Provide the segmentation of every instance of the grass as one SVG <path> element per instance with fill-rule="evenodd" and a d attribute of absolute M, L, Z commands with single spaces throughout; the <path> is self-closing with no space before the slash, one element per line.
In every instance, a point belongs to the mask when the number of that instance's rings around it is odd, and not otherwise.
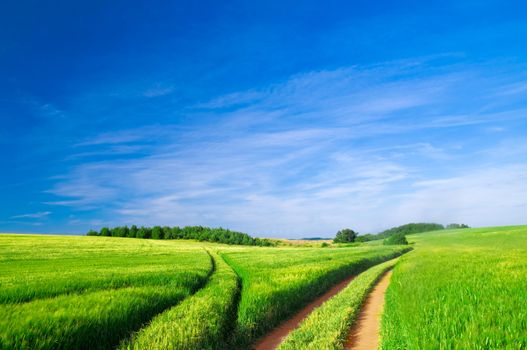
<path fill-rule="evenodd" d="M 132 286 L 162 285 L 171 282 L 175 274 L 190 270 L 201 265 L 205 268 L 209 267 L 208 257 L 199 245 L 191 243 L 155 241 L 151 240 L 145 241 L 104 237 L 75 237 L 31 235 L 0 235 L 0 304 L 22 302 L 69 293 L 81 293 Z M 197 249 L 199 258 L 188 259 Z"/>
<path fill-rule="evenodd" d="M 400 254 L 403 248 L 378 246 L 331 249 L 296 247 L 281 248 L 237 247 L 187 241 L 166 241 L 103 237 L 82 237 L 27 235 L 0 235 L 0 349 L 105 349 L 119 347 L 123 349 L 228 349 L 247 346 L 265 332 L 337 282 L 370 266 Z"/>
<path fill-rule="evenodd" d="M 359 273 L 374 265 L 398 256 L 407 248 L 399 247 L 373 246 L 375 247 L 362 247 L 331 249 L 311 248 L 286 248 L 282 249 L 270 248 L 249 249 L 228 251 L 223 255 L 225 259 L 235 270 L 242 279 L 242 291 L 238 311 L 237 322 L 234 338 L 235 346 L 242 348 L 246 348 L 258 338 L 300 309 L 310 301 L 323 293 L 335 284 L 350 275 Z"/>
<path fill-rule="evenodd" d="M 204 285 L 212 268 L 210 256 L 199 245 L 111 238 L 67 237 L 0 235 L 0 288 L 4 300 L 0 307 L 0 348 L 5 349 L 93 349 L 114 347 L 120 340 L 139 328 L 158 313 L 176 304 Z"/>
<path fill-rule="evenodd" d="M 228 335 L 232 330 L 236 315 L 236 304 L 238 299 L 239 289 L 238 277 L 216 252 L 211 251 L 215 264 L 215 270 L 206 286 L 195 294 L 174 307 L 154 318 L 150 324 L 135 334 L 132 338 L 121 344 L 120 349 L 219 349 L 228 348 Z"/>
<path fill-rule="evenodd" d="M 362 305 L 368 294 L 375 284 L 378 279 L 388 270 L 394 266 L 398 259 L 393 259 L 370 268 L 356 277 L 348 286 L 337 295 L 326 302 L 320 307 L 314 310 L 301 324 L 297 329 L 290 333 L 278 349 L 283 350 L 311 349 L 312 350 L 333 350 L 342 349 L 352 324 L 358 316 Z"/>
<path fill-rule="evenodd" d="M 386 304 L 382 324 L 382 349 L 527 349 L 527 309 L 525 305 L 527 298 L 527 226 L 493 228 L 452 230 L 408 236 L 409 240 L 415 242 L 416 249 L 402 258 L 395 268 L 386 296 Z"/>
<path fill-rule="evenodd" d="M 187 241 L 165 241 L 102 237 L 73 237 L 0 234 L 0 349 L 105 349 L 119 347 L 123 349 L 224 349 L 248 348 L 260 337 L 347 276 L 361 273 L 346 289 L 314 312 L 281 345 L 281 349 L 339 349 L 368 291 L 376 280 L 393 262 L 382 263 L 399 255 L 408 248 L 371 243 L 350 247 L 340 245 L 326 248 L 304 247 L 239 247 Z M 415 250 L 399 258 L 386 295 L 385 313 L 382 318 L 382 349 L 527 349 L 527 283 L 527 226 L 477 229 L 447 230 L 406 236 Z"/>

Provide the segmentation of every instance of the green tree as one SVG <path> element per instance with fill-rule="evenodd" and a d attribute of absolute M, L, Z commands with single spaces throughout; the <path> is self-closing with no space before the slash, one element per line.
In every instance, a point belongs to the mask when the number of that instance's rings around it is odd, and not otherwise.
<path fill-rule="evenodd" d="M 143 227 L 142 227 L 138 229 L 136 236 L 138 238 L 147 238 L 146 235 L 146 229 Z"/>
<path fill-rule="evenodd" d="M 137 235 L 138 229 L 136 225 L 132 225 L 129 231 L 128 237 L 134 238 L 138 236 Z"/>
<path fill-rule="evenodd" d="M 172 231 L 170 227 L 166 226 L 165 225 L 162 229 L 163 233 L 163 238 L 166 239 L 172 239 Z"/>
<path fill-rule="evenodd" d="M 124 237 L 124 232 L 122 227 L 114 227 L 116 228 L 112 229 L 112 236 L 117 237 Z"/>
<path fill-rule="evenodd" d="M 105 227 L 103 227 L 100 232 L 100 236 L 111 236 L 111 232 L 109 228 Z"/>
<path fill-rule="evenodd" d="M 453 223 L 446 226 L 447 229 L 458 229 L 469 228 L 469 226 L 465 224 L 461 224 Z"/>
<path fill-rule="evenodd" d="M 384 238 L 383 244 L 386 245 L 408 245 L 408 242 L 404 233 L 400 232 L 393 234 L 385 239 Z"/>
<path fill-rule="evenodd" d="M 122 237 L 129 237 L 129 235 L 130 235 L 128 226 L 123 226 L 122 229 Z"/>
<path fill-rule="evenodd" d="M 339 231 L 337 233 L 334 240 L 333 239 L 334 243 L 345 243 L 354 242 L 356 237 L 357 237 L 357 233 L 354 231 L 350 229 L 346 228 Z"/>
<path fill-rule="evenodd" d="M 376 235 L 370 234 L 361 234 L 363 235 L 358 235 L 355 240 L 357 242 L 365 242 L 374 240 L 379 238 L 376 237 Z"/>
<path fill-rule="evenodd" d="M 153 239 L 163 239 L 163 232 L 161 227 L 159 226 L 155 226 L 152 228 L 152 232 L 151 234 Z"/>

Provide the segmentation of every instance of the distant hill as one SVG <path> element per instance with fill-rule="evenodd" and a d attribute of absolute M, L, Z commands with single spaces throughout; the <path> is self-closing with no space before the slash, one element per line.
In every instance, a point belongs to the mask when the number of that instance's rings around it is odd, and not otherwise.
<path fill-rule="evenodd" d="M 442 230 L 446 228 L 442 224 L 434 223 L 410 223 L 403 225 L 399 226 L 388 229 L 377 234 L 380 238 L 385 238 L 395 233 L 412 234 L 425 232 L 432 231 Z"/>
<path fill-rule="evenodd" d="M 393 235 L 394 234 L 398 234 L 400 233 L 405 235 L 425 232 L 432 231 L 443 230 L 446 228 L 442 224 L 434 223 L 411 223 L 399 226 L 388 229 L 376 234 L 369 234 L 359 235 L 356 240 L 361 242 L 384 239 Z M 461 228 L 461 225 L 455 224 L 450 224 L 449 227 L 453 227 L 453 225 L 457 225 L 457 227 Z M 463 225 L 464 228 L 469 226 Z"/>
<path fill-rule="evenodd" d="M 308 237 L 306 238 L 302 238 L 299 240 L 319 241 L 322 240 L 332 240 L 333 238 L 314 237 Z"/>

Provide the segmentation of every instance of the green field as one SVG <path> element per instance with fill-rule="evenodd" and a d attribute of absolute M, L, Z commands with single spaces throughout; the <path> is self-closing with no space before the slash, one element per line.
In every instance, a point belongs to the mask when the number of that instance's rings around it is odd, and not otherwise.
<path fill-rule="evenodd" d="M 436 231 L 407 236 L 411 246 L 386 246 L 380 241 L 326 248 L 299 245 L 295 246 L 265 247 L 225 245 L 183 240 L 160 240 L 124 238 L 0 234 L 0 349 L 248 349 L 262 336 L 337 283 L 350 275 L 358 275 L 342 292 L 317 309 L 281 344 L 280 349 L 340 349 L 368 293 L 385 270 L 394 267 L 394 273 L 386 295 L 386 303 L 382 321 L 381 345 L 383 349 L 526 349 L 527 342 L 527 226 Z"/>
<path fill-rule="evenodd" d="M 242 289 L 236 325 L 235 340 L 237 346 L 245 347 L 276 325 L 282 320 L 289 317 L 297 310 L 347 276 L 356 274 L 374 265 L 399 255 L 408 248 L 397 246 L 365 246 L 361 247 L 332 249 L 310 248 L 294 248 L 282 249 L 272 248 L 260 249 L 257 253 L 254 249 L 246 250 L 229 251 L 223 254 L 225 258 L 241 277 Z"/>
<path fill-rule="evenodd" d="M 0 292 L 2 303 L 0 307 L 0 344 L 3 349 L 33 349 L 110 348 L 131 332 L 138 329 L 153 316 L 165 309 L 175 305 L 205 284 L 212 268 L 211 258 L 203 248 L 194 244 L 177 244 L 158 241 L 134 240 L 107 238 L 45 236 L 2 235 L 0 249 Z"/>
<path fill-rule="evenodd" d="M 415 242 L 416 250 L 401 258 L 395 269 L 386 297 L 386 306 L 383 319 L 382 349 L 527 349 L 527 226 L 444 231 L 408 236 L 410 240 Z"/>
<path fill-rule="evenodd" d="M 342 349 L 345 340 L 354 321 L 356 320 L 368 292 L 372 289 L 376 282 L 384 273 L 395 265 L 398 259 L 394 259 L 375 266 L 362 273 L 349 284 L 343 291 L 314 311 L 295 331 L 291 332 L 281 345 L 279 346 L 279 350 L 307 349 L 314 350 L 322 349 L 331 350 L 335 350 Z"/>
<path fill-rule="evenodd" d="M 407 248 L 396 246 L 371 246 L 331 249 L 296 247 L 271 248 L 232 246 L 186 241 L 171 241 L 102 237 L 86 237 L 23 235 L 0 235 L 0 296 L 1 300 L 0 347 L 4 349 L 62 349 L 85 348 L 186 349 L 245 348 L 271 328 L 343 278 L 400 254 Z"/>

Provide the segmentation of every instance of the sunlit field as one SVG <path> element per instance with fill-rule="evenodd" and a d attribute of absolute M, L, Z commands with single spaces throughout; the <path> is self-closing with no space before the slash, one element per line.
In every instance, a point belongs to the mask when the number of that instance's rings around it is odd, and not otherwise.
<path fill-rule="evenodd" d="M 138 329 L 156 314 L 176 304 L 203 286 L 212 270 L 211 258 L 204 249 L 194 244 L 108 238 L 6 235 L 0 235 L 0 272 L 1 294 L 0 344 L 4 349 L 110 348 L 133 331 Z"/>
<path fill-rule="evenodd" d="M 374 246 L 331 248 L 284 247 L 278 248 L 231 246 L 190 241 L 172 241 L 103 237 L 44 236 L 34 235 L 0 235 L 0 254 L 2 267 L 0 271 L 1 296 L 0 345 L 6 349 L 62 349 L 85 348 L 158 349 L 245 348 L 271 328 L 345 277 L 361 272 L 369 267 L 402 254 L 408 248 L 395 246 Z"/>
<path fill-rule="evenodd" d="M 402 257 L 395 268 L 391 283 L 386 295 L 386 306 L 383 320 L 382 349 L 523 349 L 527 347 L 527 226 L 518 226 L 444 231 L 408 236 L 410 240 L 415 242 L 415 250 Z"/>

